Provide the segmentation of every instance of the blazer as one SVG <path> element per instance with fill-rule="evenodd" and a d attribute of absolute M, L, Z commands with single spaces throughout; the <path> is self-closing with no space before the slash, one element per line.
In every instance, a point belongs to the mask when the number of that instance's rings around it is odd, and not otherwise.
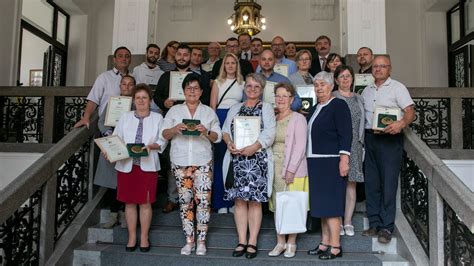
<path fill-rule="evenodd" d="M 365 123 L 365 115 L 364 102 L 362 96 L 358 95 L 360 94 L 355 93 L 354 96 L 356 99 L 356 100 L 361 112 L 361 116 L 362 116 L 360 120 L 359 127 L 358 132 L 359 130 L 359 137 L 358 141 L 364 144 Z M 340 91 L 334 91 L 333 94 L 336 98 L 343 99 L 344 101 L 344 97 L 338 92 Z"/>
<path fill-rule="evenodd" d="M 311 68 L 310 68 L 309 72 L 313 77 L 318 73 L 322 71 L 320 63 L 319 57 L 317 54 L 316 57 L 312 60 L 311 64 Z"/>
<path fill-rule="evenodd" d="M 287 129 L 285 138 L 284 155 L 284 161 L 281 176 L 284 177 L 287 171 L 295 174 L 295 178 L 300 178 L 308 176 L 306 153 L 307 131 L 307 124 L 306 119 L 301 113 L 293 112 L 292 116 L 289 121 Z"/>

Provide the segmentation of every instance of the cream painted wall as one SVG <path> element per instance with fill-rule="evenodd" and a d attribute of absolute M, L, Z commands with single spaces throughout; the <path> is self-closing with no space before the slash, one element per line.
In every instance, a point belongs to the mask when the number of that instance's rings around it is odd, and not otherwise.
<path fill-rule="evenodd" d="M 0 65 L 0 85 L 7 86 L 15 86 L 16 84 L 18 63 L 19 39 L 21 15 L 21 1 L 0 1 L 0 36 L 2 37 L 2 41 L 0 41 L 0 51 L 3 51 L 2 62 Z"/>

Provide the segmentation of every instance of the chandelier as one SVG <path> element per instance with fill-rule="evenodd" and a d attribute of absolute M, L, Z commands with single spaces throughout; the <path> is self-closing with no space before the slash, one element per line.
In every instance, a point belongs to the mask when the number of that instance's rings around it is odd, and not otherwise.
<path fill-rule="evenodd" d="M 266 30 L 266 19 L 260 13 L 262 7 L 253 0 L 235 0 L 234 7 L 234 13 L 228 18 L 227 22 L 233 32 L 237 34 L 246 33 L 252 36 L 258 34 L 262 30 Z"/>

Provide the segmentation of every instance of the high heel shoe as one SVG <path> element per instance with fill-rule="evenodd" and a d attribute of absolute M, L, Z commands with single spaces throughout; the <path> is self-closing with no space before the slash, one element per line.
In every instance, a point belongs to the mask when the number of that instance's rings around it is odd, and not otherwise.
<path fill-rule="evenodd" d="M 295 256 L 296 255 L 296 251 L 297 245 L 295 244 L 286 244 L 286 249 L 284 253 L 284 257 L 287 258 L 291 258 Z"/>
<path fill-rule="evenodd" d="M 329 245 L 323 244 L 321 241 L 316 248 L 311 250 L 308 250 L 307 253 L 309 255 L 320 255 L 326 252 L 329 247 Z M 326 249 L 320 249 L 320 246 L 326 247 Z"/>
<path fill-rule="evenodd" d="M 286 244 L 277 243 L 273 250 L 268 253 L 268 256 L 272 257 L 276 257 L 282 254 L 286 249 Z"/>
<path fill-rule="evenodd" d="M 342 257 L 343 254 L 342 249 L 341 247 L 335 247 L 329 246 L 325 253 L 324 253 L 319 256 L 319 259 L 324 260 L 330 260 L 334 259 L 338 257 Z M 335 254 L 334 254 L 330 251 L 333 249 L 339 249 L 339 253 Z"/>
<path fill-rule="evenodd" d="M 135 244 L 135 245 L 131 247 L 127 246 L 125 248 L 126 252 L 132 252 L 136 250 L 137 248 L 137 244 Z"/>

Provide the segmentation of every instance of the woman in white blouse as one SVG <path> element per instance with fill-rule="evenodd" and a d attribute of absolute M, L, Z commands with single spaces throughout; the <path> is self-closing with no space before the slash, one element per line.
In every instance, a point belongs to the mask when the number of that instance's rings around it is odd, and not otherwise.
<path fill-rule="evenodd" d="M 221 131 L 218 118 L 213 109 L 199 102 L 202 92 L 200 76 L 192 72 L 186 76 L 182 83 L 185 99 L 184 103 L 173 106 L 168 112 L 165 118 L 163 134 L 164 139 L 171 141 L 170 158 L 172 165 L 172 169 L 176 179 L 178 190 L 181 215 L 183 229 L 186 239 L 186 244 L 181 250 L 181 255 L 190 255 L 195 246 L 195 240 L 194 231 L 197 230 L 197 242 L 196 255 L 206 255 L 206 248 L 205 244 L 210 216 L 210 207 L 212 180 L 212 143 L 221 142 Z M 197 226 L 193 225 L 196 216 Z M 196 214 L 193 208 L 196 203 Z M 186 119 L 195 121 L 182 121 Z"/>

